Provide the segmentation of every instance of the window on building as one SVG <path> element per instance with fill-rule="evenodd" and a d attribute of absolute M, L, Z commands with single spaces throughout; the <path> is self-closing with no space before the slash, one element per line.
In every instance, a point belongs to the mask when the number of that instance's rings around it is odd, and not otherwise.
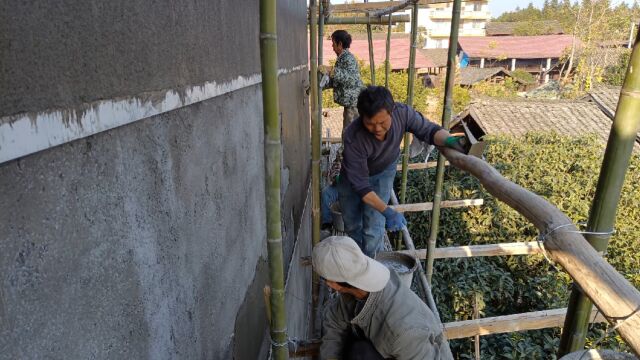
<path fill-rule="evenodd" d="M 434 41 L 434 47 L 437 48 L 442 48 L 443 46 L 443 40 L 439 39 L 435 40 Z"/>
<path fill-rule="evenodd" d="M 473 11 L 482 11 L 482 3 L 478 2 L 475 2 L 473 5 Z"/>
<path fill-rule="evenodd" d="M 480 29 L 484 28 L 484 22 L 481 20 L 474 20 L 472 23 L 472 27 L 475 29 Z"/>

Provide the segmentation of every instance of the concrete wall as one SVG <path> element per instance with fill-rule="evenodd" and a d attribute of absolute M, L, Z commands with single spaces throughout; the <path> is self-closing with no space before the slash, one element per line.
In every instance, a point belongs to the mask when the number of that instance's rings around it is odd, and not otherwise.
<path fill-rule="evenodd" d="M 71 134 L 62 144 L 0 164 L 0 359 L 130 358 L 135 359 L 252 359 L 265 356 L 267 327 L 261 288 L 268 282 L 265 229 L 263 138 L 259 56 L 258 3 L 254 1 L 85 1 L 67 0 L 43 3 L 0 0 L 0 128 L 0 153 L 10 143 L 28 147 L 30 138 L 57 131 Z M 308 241 L 309 123 L 305 87 L 308 83 L 305 4 L 292 0 L 278 2 L 280 87 L 283 130 L 283 224 L 287 270 L 307 279 L 311 269 L 301 267 L 297 257 L 309 255 Z M 308 317 L 307 289 L 294 292 L 304 300 L 289 314 L 293 337 L 305 337 L 303 320 Z M 122 109 L 92 118 L 105 127 L 88 126 L 92 109 L 102 106 Z M 24 118 L 33 120 L 26 132 L 15 135 Z M 179 101 L 167 102 L 167 93 L 178 94 Z M 197 91 L 215 82 L 215 91 Z"/>

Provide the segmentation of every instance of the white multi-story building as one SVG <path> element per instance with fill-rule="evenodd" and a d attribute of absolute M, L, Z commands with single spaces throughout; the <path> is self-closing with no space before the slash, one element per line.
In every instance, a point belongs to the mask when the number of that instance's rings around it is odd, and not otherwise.
<path fill-rule="evenodd" d="M 426 39 L 423 47 L 427 49 L 440 48 L 448 48 L 452 14 L 452 2 L 440 3 L 420 5 L 418 13 L 418 27 L 425 29 L 421 33 Z M 459 31 L 459 36 L 486 36 L 486 24 L 490 18 L 490 13 L 488 7 L 488 0 L 479 0 L 477 1 L 463 1 L 461 8 L 461 17 Z M 410 32 L 410 26 L 405 26 L 405 32 Z"/>

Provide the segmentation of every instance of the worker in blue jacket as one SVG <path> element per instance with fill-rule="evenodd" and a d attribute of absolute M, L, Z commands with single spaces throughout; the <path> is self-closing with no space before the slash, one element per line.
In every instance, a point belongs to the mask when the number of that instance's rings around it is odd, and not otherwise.
<path fill-rule="evenodd" d="M 399 231 L 407 224 L 404 216 L 387 205 L 390 198 L 398 160 L 400 155 L 400 145 L 405 132 L 410 132 L 421 141 L 438 146 L 446 146 L 465 153 L 465 137 L 455 137 L 442 127 L 425 119 L 421 114 L 406 104 L 394 102 L 392 95 L 386 88 L 378 86 L 369 86 L 359 94 L 357 104 L 359 115 L 344 131 L 344 142 L 343 159 L 338 190 L 346 232 L 361 248 L 367 256 L 374 257 L 376 253 L 382 250 L 385 226 L 391 231 Z"/>

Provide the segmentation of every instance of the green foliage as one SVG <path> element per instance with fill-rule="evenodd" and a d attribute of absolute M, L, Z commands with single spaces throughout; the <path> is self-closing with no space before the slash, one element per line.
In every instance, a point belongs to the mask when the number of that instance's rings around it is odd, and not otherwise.
<path fill-rule="evenodd" d="M 572 279 L 564 271 L 559 272 L 540 255 L 436 260 L 434 269 L 433 292 L 443 321 L 467 320 L 472 318 L 474 299 L 479 298 L 480 316 L 486 317 L 566 307 Z M 554 204 L 577 224 L 587 220 L 596 185 L 604 149 L 595 136 L 571 138 L 549 133 L 541 134 L 531 133 L 519 139 L 507 137 L 493 137 L 488 140 L 486 160 L 507 178 L 545 198 Z M 443 199 L 484 198 L 484 206 L 461 209 L 443 209 L 438 236 L 438 247 L 521 241 L 534 241 L 538 234 L 537 229 L 518 213 L 486 192 L 475 178 L 450 166 L 446 171 Z M 618 212 L 615 235 L 611 238 L 607 259 L 615 268 L 640 289 L 640 253 L 635 249 L 640 235 L 640 187 L 634 185 L 640 182 L 640 157 L 634 153 L 625 181 Z M 558 328 L 480 337 L 482 358 L 533 359 L 555 359 L 560 333 Z M 435 170 L 409 172 L 407 197 L 410 203 L 432 201 Z M 428 238 L 430 214 L 407 214 L 410 231 L 419 249 L 425 247 L 424 240 Z M 472 358 L 473 344 L 471 339 L 452 340 L 451 345 L 457 358 Z M 626 349 L 620 339 L 612 334 L 599 346 L 616 349 Z M 605 329 L 605 325 L 596 325 L 590 330 L 588 344 L 598 339 Z M 400 180 L 399 175 L 395 180 L 398 189 Z"/>
<path fill-rule="evenodd" d="M 534 76 L 530 73 L 524 70 L 520 69 L 516 69 L 516 70 L 510 72 L 511 76 L 519 80 L 529 84 L 534 83 L 536 80 Z"/>
<path fill-rule="evenodd" d="M 497 98 L 513 98 L 517 97 L 518 84 L 510 78 L 506 78 L 503 84 L 493 83 L 489 81 L 485 81 L 475 84 L 472 89 L 472 94 L 475 96 L 485 96 Z"/>
<path fill-rule="evenodd" d="M 605 70 L 603 82 L 612 85 L 622 86 L 624 80 L 630 59 L 631 52 L 630 50 L 622 53 L 618 59 L 617 63 L 614 65 L 608 66 Z"/>

